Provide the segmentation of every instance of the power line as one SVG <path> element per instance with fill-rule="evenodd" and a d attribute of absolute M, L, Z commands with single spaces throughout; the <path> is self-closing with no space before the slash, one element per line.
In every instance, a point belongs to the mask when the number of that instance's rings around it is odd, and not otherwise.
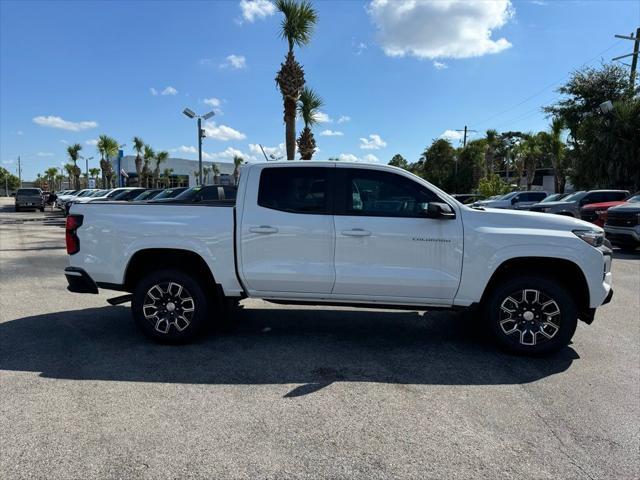
<path fill-rule="evenodd" d="M 555 85 L 565 80 L 569 76 L 571 72 L 568 72 L 559 79 L 547 85 L 538 91 L 512 106 L 490 116 L 481 121 L 472 124 L 470 125 L 476 127 L 485 123 L 524 104 L 536 97 Z M 621 40 L 619 39 L 590 59 L 582 63 L 580 66 L 586 65 L 599 58 L 604 54 L 621 43 Z"/>

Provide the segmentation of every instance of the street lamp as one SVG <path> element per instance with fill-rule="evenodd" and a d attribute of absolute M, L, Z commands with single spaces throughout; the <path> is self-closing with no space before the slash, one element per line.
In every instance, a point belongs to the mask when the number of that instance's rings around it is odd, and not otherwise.
<path fill-rule="evenodd" d="M 89 160 L 93 160 L 94 156 L 88 157 L 81 156 L 79 157 L 85 159 L 85 173 L 87 180 L 87 188 L 89 188 L 89 179 L 88 162 Z"/>
<path fill-rule="evenodd" d="M 195 112 L 188 108 L 183 109 L 183 114 L 189 118 L 197 118 L 198 144 L 198 160 L 199 184 L 203 186 L 203 175 L 202 152 L 202 139 L 206 136 L 204 131 L 202 128 L 202 119 L 207 120 L 214 116 L 214 112 L 211 111 L 203 115 L 197 115 Z"/>

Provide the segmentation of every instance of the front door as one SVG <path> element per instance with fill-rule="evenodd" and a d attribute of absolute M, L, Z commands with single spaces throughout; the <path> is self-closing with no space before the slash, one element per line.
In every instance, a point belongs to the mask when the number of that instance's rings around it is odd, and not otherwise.
<path fill-rule="evenodd" d="M 239 220 L 241 224 L 240 261 L 242 276 L 248 290 L 261 293 L 270 292 L 287 294 L 294 293 L 330 293 L 335 279 L 333 260 L 335 236 L 333 220 L 330 209 L 330 173 L 335 168 L 330 164 L 326 167 L 307 167 L 302 164 L 298 166 L 271 166 L 250 171 L 244 203 L 247 207 Z"/>
<path fill-rule="evenodd" d="M 335 262 L 336 277 L 333 296 L 358 295 L 376 298 L 380 301 L 404 298 L 427 303 L 450 304 L 455 296 L 460 280 L 462 261 L 463 234 L 461 221 L 458 214 L 454 219 L 427 219 L 422 212 L 429 202 L 443 202 L 438 196 L 424 185 L 409 177 L 396 173 L 364 168 L 348 168 L 338 166 L 336 170 L 336 181 L 338 185 L 334 220 L 336 233 Z"/>

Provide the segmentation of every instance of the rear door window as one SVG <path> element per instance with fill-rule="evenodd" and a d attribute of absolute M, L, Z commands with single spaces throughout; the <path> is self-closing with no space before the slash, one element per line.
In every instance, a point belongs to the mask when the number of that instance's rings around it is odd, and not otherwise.
<path fill-rule="evenodd" d="M 292 213 L 307 214 L 329 214 L 329 208 L 329 168 L 319 167 L 284 167 L 280 168 L 266 168 L 261 172 L 258 196 L 258 204 L 263 207 Z"/>

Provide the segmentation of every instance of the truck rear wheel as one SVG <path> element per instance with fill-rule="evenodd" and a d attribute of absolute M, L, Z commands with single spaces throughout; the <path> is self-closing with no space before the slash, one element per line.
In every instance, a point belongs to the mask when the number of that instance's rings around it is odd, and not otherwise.
<path fill-rule="evenodd" d="M 132 303 L 132 312 L 135 322 L 144 334 L 156 341 L 163 343 L 177 344 L 189 342 L 202 333 L 207 322 L 209 306 L 205 292 L 193 277 L 179 270 L 170 269 L 151 272 L 140 280 L 134 289 Z"/>
<path fill-rule="evenodd" d="M 521 276 L 504 281 L 491 292 L 485 306 L 489 329 L 496 342 L 504 348 L 514 353 L 533 355 L 544 355 L 557 351 L 569 343 L 575 332 L 577 324 L 577 310 L 575 301 L 563 285 L 549 278 L 534 276 Z"/>

